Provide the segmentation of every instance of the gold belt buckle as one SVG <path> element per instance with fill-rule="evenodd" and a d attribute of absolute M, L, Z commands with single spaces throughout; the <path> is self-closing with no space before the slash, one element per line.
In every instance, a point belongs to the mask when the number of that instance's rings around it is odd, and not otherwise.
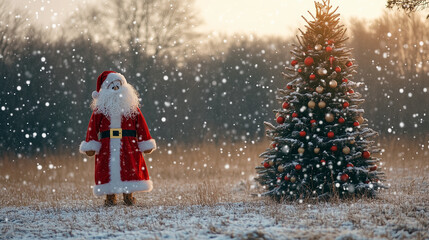
<path fill-rule="evenodd" d="M 117 138 L 121 139 L 122 137 L 122 129 L 120 128 L 114 128 L 110 129 L 110 138 Z"/>

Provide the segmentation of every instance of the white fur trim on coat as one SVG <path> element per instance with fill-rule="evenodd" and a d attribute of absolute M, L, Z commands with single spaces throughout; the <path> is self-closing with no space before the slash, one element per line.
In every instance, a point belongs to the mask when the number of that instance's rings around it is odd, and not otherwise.
<path fill-rule="evenodd" d="M 149 192 L 153 189 L 153 185 L 151 180 L 143 180 L 139 181 L 124 181 L 113 183 L 112 182 L 104 184 L 99 185 L 95 185 L 93 189 L 93 192 L 95 196 L 100 196 L 108 194 L 130 193 L 137 192 Z"/>
<path fill-rule="evenodd" d="M 153 149 L 154 151 L 156 148 L 156 141 L 154 139 L 150 139 L 150 140 L 138 142 L 138 145 L 141 152 L 142 152 Z"/>
<path fill-rule="evenodd" d="M 80 144 L 79 150 L 81 153 L 85 153 L 87 151 L 94 151 L 98 154 L 101 147 L 101 143 L 97 141 L 93 140 L 92 140 L 88 142 L 84 141 Z"/>

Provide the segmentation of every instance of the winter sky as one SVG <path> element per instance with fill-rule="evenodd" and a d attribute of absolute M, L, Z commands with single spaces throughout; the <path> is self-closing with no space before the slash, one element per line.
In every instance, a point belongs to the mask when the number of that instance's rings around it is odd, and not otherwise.
<path fill-rule="evenodd" d="M 195 6 L 201 17 L 204 23 L 200 26 L 200 30 L 204 32 L 231 33 L 237 32 L 242 33 L 255 33 L 261 35 L 274 35 L 287 36 L 295 33 L 296 29 L 304 25 L 301 15 L 309 18 L 308 10 L 314 13 L 314 2 L 311 0 L 195 0 Z M 91 3 L 96 0 L 6 0 L 18 7 L 25 8 L 36 21 L 48 28 L 56 27 L 72 12 L 80 8 L 84 8 L 85 4 Z M 386 0 L 331 0 L 331 4 L 340 6 L 339 11 L 343 19 L 360 18 L 371 19 L 380 16 L 385 9 Z"/>

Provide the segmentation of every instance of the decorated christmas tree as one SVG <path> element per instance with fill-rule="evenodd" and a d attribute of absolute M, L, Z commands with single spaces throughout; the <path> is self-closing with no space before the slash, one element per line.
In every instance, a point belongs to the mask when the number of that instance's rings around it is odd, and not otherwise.
<path fill-rule="evenodd" d="M 351 76 L 356 73 L 356 65 L 351 55 L 351 49 L 344 46 L 346 29 L 340 23 L 339 14 L 331 6 L 329 0 L 324 0 L 320 3 L 315 3 L 316 15 L 309 14 L 314 19 L 310 21 L 303 17 L 307 24 L 298 39 L 299 45 L 294 45 L 292 61 L 283 74 L 287 82 L 284 89 L 277 89 L 277 99 L 280 103 L 279 109 L 274 110 L 277 124 L 265 123 L 267 135 L 272 141 L 270 148 L 259 156 L 265 160 L 256 168 L 258 175 L 256 179 L 267 190 L 261 195 L 268 195 L 278 200 L 283 199 L 290 200 L 308 198 L 326 199 L 335 196 L 343 197 L 352 196 L 375 196 L 376 191 L 382 188 L 383 174 L 378 166 L 380 159 L 372 155 L 379 152 L 372 139 L 379 134 L 367 126 L 368 120 L 363 117 L 364 110 L 358 107 L 364 102 L 361 94 L 354 90 L 363 83 L 352 81 Z"/>

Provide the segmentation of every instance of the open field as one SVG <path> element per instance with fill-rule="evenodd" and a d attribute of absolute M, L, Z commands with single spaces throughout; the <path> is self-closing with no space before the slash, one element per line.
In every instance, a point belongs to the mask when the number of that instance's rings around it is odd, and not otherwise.
<path fill-rule="evenodd" d="M 383 170 L 387 173 L 389 189 L 383 191 L 377 199 L 346 200 L 342 201 L 337 200 L 321 203 L 300 202 L 285 204 L 278 204 L 267 199 L 250 196 L 261 191 L 253 180 L 255 176 L 254 168 L 261 161 L 257 157 L 268 144 L 224 146 L 205 145 L 199 148 L 184 147 L 168 148 L 163 147 L 153 155 L 145 156 L 154 185 L 154 190 L 150 193 L 137 194 L 138 204 L 132 207 L 121 205 L 108 208 L 102 206 L 103 199 L 92 196 L 93 172 L 93 159 L 82 156 L 53 155 L 23 159 L 5 155 L 0 162 L 0 238 L 30 239 L 39 238 L 114 239 L 156 239 L 165 238 L 196 239 L 216 238 L 221 239 L 320 239 L 366 239 L 370 238 L 405 239 L 429 239 L 429 152 L 426 142 L 390 141 L 382 143 L 385 149 Z"/>

